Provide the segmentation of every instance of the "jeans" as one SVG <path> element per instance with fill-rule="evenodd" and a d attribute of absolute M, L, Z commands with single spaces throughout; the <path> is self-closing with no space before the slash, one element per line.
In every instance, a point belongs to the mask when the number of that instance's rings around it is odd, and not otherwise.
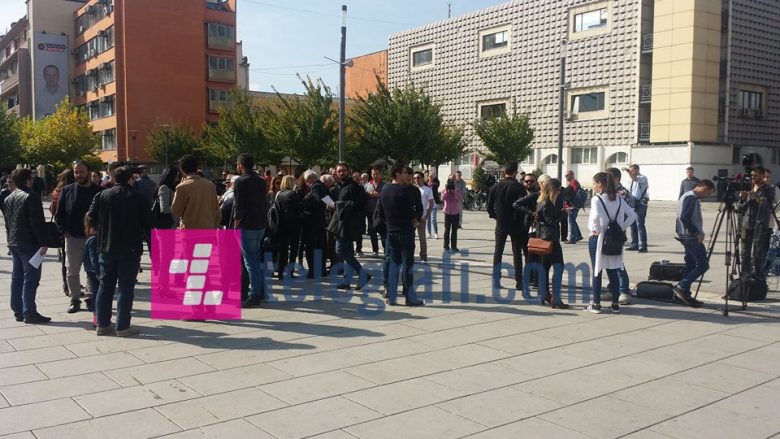
<path fill-rule="evenodd" d="M 85 271 L 87 276 L 88 288 L 90 295 L 94 297 L 97 293 L 99 288 L 99 276 L 100 272 L 99 265 L 99 258 L 97 250 L 97 243 L 96 236 L 91 236 L 85 240 L 85 249 L 83 262 Z"/>
<path fill-rule="evenodd" d="M 362 270 L 361 264 L 356 260 L 353 248 L 353 241 L 349 239 L 337 238 L 336 243 L 336 254 L 342 258 L 345 262 L 343 283 L 348 284 L 352 282 L 353 271 L 359 274 Z"/>
<path fill-rule="evenodd" d="M 502 258 L 504 251 L 506 242 L 508 235 L 511 239 L 511 243 L 513 255 L 513 260 L 515 275 L 515 280 L 518 285 L 522 284 L 523 266 L 522 262 L 523 258 L 522 252 L 528 241 L 527 236 L 523 237 L 523 232 L 515 231 L 510 234 L 507 231 L 496 229 L 495 234 L 495 245 L 493 259 L 493 285 L 498 287 L 500 283 Z"/>
<path fill-rule="evenodd" d="M 451 214 L 445 214 L 445 221 L 444 244 L 444 249 L 446 250 L 453 249 L 457 249 L 458 224 L 460 216 L 457 214 L 449 215 Z"/>
<path fill-rule="evenodd" d="M 401 272 L 403 291 L 407 302 L 413 302 L 418 300 L 413 289 L 413 279 L 412 270 L 414 262 L 414 252 L 415 248 L 414 239 L 414 232 L 388 232 L 387 237 L 386 250 L 389 262 L 388 273 L 388 297 L 391 302 L 395 302 L 397 297 L 398 273 L 400 267 Z"/>
<path fill-rule="evenodd" d="M 71 301 L 75 302 L 80 301 L 80 295 L 81 291 L 80 282 L 80 272 L 84 260 L 85 244 L 85 238 L 78 238 L 67 235 L 65 237 L 65 255 L 67 259 L 67 279 L 68 289 L 71 296 Z M 91 298 L 91 293 L 87 292 L 86 298 Z"/>
<path fill-rule="evenodd" d="M 95 304 L 97 323 L 98 327 L 108 327 L 111 322 L 111 312 L 114 294 L 118 283 L 119 287 L 119 294 L 117 300 L 117 317 L 116 330 L 127 329 L 130 325 L 130 316 L 133 304 L 135 283 L 140 266 L 140 251 L 130 251 L 132 252 L 119 254 L 115 253 L 103 253 L 99 254 L 100 274 L 100 285 Z"/>
<path fill-rule="evenodd" d="M 579 241 L 583 239 L 582 235 L 577 223 L 577 218 L 580 208 L 572 208 L 568 215 L 568 226 L 569 231 L 568 240 L 571 241 Z"/>
<path fill-rule="evenodd" d="M 709 268 L 709 264 L 707 260 L 707 252 L 703 243 L 695 239 L 680 240 L 685 249 L 685 269 L 682 280 L 678 283 L 678 287 L 684 291 L 690 294 L 690 290 L 691 284 L 704 274 Z"/>
<path fill-rule="evenodd" d="M 638 248 L 643 250 L 647 250 L 647 233 L 645 223 L 648 205 L 640 202 L 637 202 L 635 209 L 637 216 L 636 222 L 631 225 L 631 237 L 632 235 L 631 247 Z"/>
<path fill-rule="evenodd" d="M 602 280 L 602 272 L 596 273 L 595 270 L 595 264 L 598 236 L 591 236 L 588 241 L 589 247 L 589 252 L 594 274 L 592 281 L 593 297 L 593 304 L 600 304 L 601 300 Z M 619 299 L 619 272 L 622 270 L 616 269 L 606 269 L 609 282 L 609 287 L 613 303 L 618 303 Z"/>
<path fill-rule="evenodd" d="M 756 230 L 752 229 L 746 230 L 743 227 L 742 232 L 743 238 L 740 247 L 740 259 L 744 277 L 749 277 L 750 274 L 758 277 L 765 276 L 765 265 L 772 233 L 772 229 L 762 230 Z"/>
<path fill-rule="evenodd" d="M 558 269 L 553 269 L 552 288 L 553 303 L 557 304 L 562 302 L 561 297 L 562 280 L 564 259 L 560 242 L 556 241 L 553 241 L 553 249 L 550 255 L 541 256 L 543 265 L 545 270 L 545 275 L 547 279 L 545 295 L 550 291 L 550 286 L 549 282 L 550 278 L 550 269 L 555 266 L 559 266 Z M 540 294 L 543 282 L 539 281 Z"/>
<path fill-rule="evenodd" d="M 434 204 L 430 211 L 429 217 L 427 223 L 427 234 L 434 234 L 438 235 L 437 213 L 439 209 L 439 204 Z"/>
<path fill-rule="evenodd" d="M 373 221 L 371 217 L 369 217 L 368 222 L 367 231 L 370 238 L 373 253 L 378 253 L 379 245 L 379 241 L 381 237 L 382 247 L 384 251 L 385 248 L 385 240 L 384 236 L 379 234 L 375 229 L 373 225 Z"/>
<path fill-rule="evenodd" d="M 256 297 L 265 298 L 265 267 L 262 261 L 262 243 L 264 235 L 264 229 L 241 229 L 241 251 L 250 280 L 250 297 Z"/>
<path fill-rule="evenodd" d="M 25 317 L 37 314 L 37 309 L 35 301 L 37 290 L 40 281 L 42 270 L 42 264 L 37 270 L 32 266 L 28 262 L 35 254 L 39 249 L 38 247 L 22 247 L 14 246 L 10 248 L 12 254 L 13 262 L 11 281 L 11 295 L 10 306 L 14 313 L 22 313 Z"/>

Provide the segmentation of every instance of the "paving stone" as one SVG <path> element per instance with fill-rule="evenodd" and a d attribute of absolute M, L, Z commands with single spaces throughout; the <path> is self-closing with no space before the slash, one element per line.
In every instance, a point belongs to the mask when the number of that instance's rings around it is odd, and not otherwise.
<path fill-rule="evenodd" d="M 484 426 L 432 405 L 415 410 L 381 418 L 376 420 L 345 428 L 344 430 L 358 438 L 385 439 L 394 439 L 398 438 L 413 439 L 419 438 L 424 439 L 435 438 L 439 439 L 460 438 L 484 430 Z"/>
<path fill-rule="evenodd" d="M 14 327 L 4 328 L 0 328 L 0 340 L 6 340 L 11 339 L 44 335 L 45 333 L 39 329 L 37 325 L 29 325 L 21 323 L 18 323 L 18 325 Z"/>
<path fill-rule="evenodd" d="M 734 393 L 742 391 L 772 379 L 773 375 L 767 373 L 732 365 L 720 361 L 705 365 L 670 376 L 671 380 L 687 383 L 703 387 L 728 393 Z"/>
<path fill-rule="evenodd" d="M 259 386 L 261 390 L 273 396 L 290 404 L 298 404 L 339 395 L 375 386 L 374 383 L 342 371 L 331 371 L 303 377 L 289 379 Z"/>
<path fill-rule="evenodd" d="M 673 438 L 684 439 L 739 438 L 741 439 L 765 438 L 776 434 L 780 429 L 777 425 L 777 417 L 765 418 L 741 414 L 713 406 L 707 406 L 693 412 L 682 415 L 650 427 L 650 430 Z"/>
<path fill-rule="evenodd" d="M 377 418 L 382 415 L 374 411 L 341 397 L 335 397 L 290 407 L 246 418 L 250 422 L 280 439 L 292 439 L 305 437 L 345 427 Z"/>
<path fill-rule="evenodd" d="M 547 439 L 551 438 L 562 439 L 587 439 L 589 436 L 547 421 L 534 417 L 487 430 L 469 437 L 471 439 L 499 439 L 512 438 L 535 439 Z"/>
<path fill-rule="evenodd" d="M 241 349 L 230 350 L 195 356 L 201 361 L 218 369 L 228 369 L 237 367 L 269 362 L 283 358 L 286 358 L 304 354 L 308 351 L 313 351 L 313 348 L 301 344 L 301 350 L 289 349 L 284 345 L 277 343 L 270 342 Z"/>
<path fill-rule="evenodd" d="M 53 346 L 66 345 L 70 343 L 76 343 L 80 342 L 93 341 L 96 337 L 95 332 L 81 331 L 70 332 L 40 335 L 31 337 L 15 338 L 9 341 L 17 351 Z"/>
<path fill-rule="evenodd" d="M 0 354 L 0 368 L 5 368 L 9 367 L 56 361 L 76 357 L 73 353 L 62 346 L 53 346 L 44 348 L 27 350 L 22 352 L 20 351 L 9 352 Z"/>
<path fill-rule="evenodd" d="M 169 380 L 140 386 L 130 387 L 75 397 L 74 400 L 95 417 L 99 417 L 146 408 L 199 397 L 202 395 L 174 380 Z"/>
<path fill-rule="evenodd" d="M 98 338 L 94 333 L 90 332 L 91 340 L 79 344 L 76 340 L 65 343 L 66 347 L 77 355 L 83 357 L 110 353 L 136 350 L 148 347 L 161 346 L 160 342 L 156 340 L 144 337 L 143 334 L 137 337 L 130 338 L 108 337 L 102 337 Z"/>
<path fill-rule="evenodd" d="M 651 408 L 664 412 L 671 416 L 690 411 L 728 397 L 728 393 L 711 389 L 693 384 L 679 381 L 670 377 L 649 382 L 613 393 L 611 396 L 634 404 Z"/>
<path fill-rule="evenodd" d="M 417 378 L 346 394 L 344 397 L 381 413 L 388 415 L 410 410 L 463 396 L 466 392 L 455 390 L 450 388 L 422 378 Z"/>
<path fill-rule="evenodd" d="M 370 362 L 367 359 L 341 350 L 335 350 L 309 354 L 281 360 L 269 362 L 267 364 L 294 376 L 304 376 L 328 371 L 337 370 Z"/>
<path fill-rule="evenodd" d="M 152 409 L 145 409 L 73 423 L 37 430 L 33 433 L 40 439 L 59 439 L 63 438 L 102 439 L 110 432 L 121 432 L 122 439 L 141 439 L 150 438 L 174 432 L 179 430 L 176 426 Z"/>
<path fill-rule="evenodd" d="M 235 420 L 224 422 L 186 431 L 164 436 L 162 437 L 166 439 L 229 439 L 242 438 L 265 439 L 275 439 L 271 435 L 263 431 L 252 424 L 242 419 Z"/>
<path fill-rule="evenodd" d="M 9 403 L 14 406 L 87 394 L 119 388 L 116 383 L 101 373 L 89 373 L 83 375 L 54 379 L 0 387 L 0 391 Z"/>
<path fill-rule="evenodd" d="M 485 363 L 426 376 L 425 379 L 431 381 L 444 385 L 453 389 L 463 391 L 470 394 L 518 383 L 530 379 L 529 375 L 494 363 Z"/>
<path fill-rule="evenodd" d="M 184 377 L 215 371 L 216 369 L 194 358 L 182 358 L 173 360 L 135 366 L 107 371 L 104 373 L 122 386 L 126 387 Z"/>
<path fill-rule="evenodd" d="M 15 351 L 15 348 L 5 340 L 0 340 L 0 353 L 11 352 Z"/>
<path fill-rule="evenodd" d="M 92 372 L 109 370 L 142 364 L 142 362 L 131 354 L 123 352 L 107 354 L 48 362 L 37 365 L 45 374 L 51 378 L 57 378 L 84 374 Z"/>
<path fill-rule="evenodd" d="M 239 418 L 288 406 L 284 402 L 256 388 L 248 388 L 165 405 L 157 408 L 158 412 L 185 430 Z"/>
<path fill-rule="evenodd" d="M 255 386 L 288 379 L 291 375 L 270 366 L 261 364 L 206 373 L 198 375 L 182 378 L 178 380 L 199 393 L 204 395 L 208 395 Z"/>
<path fill-rule="evenodd" d="M 525 392 L 521 391 L 516 387 L 506 387 L 437 404 L 437 406 L 451 412 L 489 427 L 494 427 L 534 416 L 561 407 L 560 403 Z"/>
<path fill-rule="evenodd" d="M 29 365 L 25 366 L 11 367 L 0 370 L 0 386 L 5 386 L 49 379 L 38 368 L 33 365 Z"/>
<path fill-rule="evenodd" d="M 341 349 L 345 352 L 359 356 L 371 361 L 381 361 L 425 352 L 431 349 L 431 347 L 415 341 L 407 339 L 398 339 L 373 343 Z"/>
<path fill-rule="evenodd" d="M 6 434 L 23 432 L 46 427 L 67 423 L 74 422 L 90 418 L 89 414 L 84 411 L 80 406 L 70 399 L 60 399 L 50 401 L 0 409 L 0 435 Z"/>
<path fill-rule="evenodd" d="M 146 363 L 152 363 L 199 355 L 203 355 L 223 350 L 225 349 L 215 342 L 208 340 L 198 340 L 197 344 L 181 343 L 163 344 L 156 346 L 133 350 L 132 354 Z"/>

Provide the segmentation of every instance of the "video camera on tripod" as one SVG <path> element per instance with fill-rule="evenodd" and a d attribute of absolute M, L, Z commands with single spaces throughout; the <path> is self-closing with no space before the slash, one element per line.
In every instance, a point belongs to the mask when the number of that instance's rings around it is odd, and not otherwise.
<path fill-rule="evenodd" d="M 724 177 L 714 176 L 712 180 L 718 184 L 725 184 L 723 201 L 729 204 L 733 204 L 739 200 L 739 194 L 742 192 L 751 191 L 753 184 L 751 177 L 751 171 L 755 163 L 753 157 L 749 155 L 744 155 L 741 160 L 741 164 L 745 170 L 741 176 L 730 176 Z"/>

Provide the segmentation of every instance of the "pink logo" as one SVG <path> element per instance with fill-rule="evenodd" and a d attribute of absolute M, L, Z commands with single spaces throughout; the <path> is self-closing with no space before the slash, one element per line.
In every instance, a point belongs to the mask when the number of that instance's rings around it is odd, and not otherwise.
<path fill-rule="evenodd" d="M 151 319 L 181 320 L 185 319 L 216 320 L 241 319 L 241 283 L 240 230 L 175 230 L 159 229 L 152 232 L 152 290 Z"/>

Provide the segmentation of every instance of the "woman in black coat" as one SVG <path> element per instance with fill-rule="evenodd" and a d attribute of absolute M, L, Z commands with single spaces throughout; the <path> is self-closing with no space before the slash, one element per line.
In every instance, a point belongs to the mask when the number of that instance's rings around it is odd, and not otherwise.
<path fill-rule="evenodd" d="M 536 215 L 537 237 L 552 242 L 552 253 L 542 257 L 547 279 L 545 295 L 542 304 L 550 302 L 553 308 L 560 309 L 565 309 L 569 306 L 563 302 L 560 295 L 562 285 L 563 263 L 564 263 L 562 249 L 560 243 L 560 224 L 562 212 L 558 202 L 561 192 L 561 181 L 553 178 L 545 181 L 542 185 L 536 208 Z M 554 265 L 558 267 L 554 270 L 552 295 L 550 294 L 549 281 L 550 268 Z"/>
<path fill-rule="evenodd" d="M 295 177 L 287 175 L 282 178 L 280 189 L 276 197 L 275 203 L 279 206 L 280 219 L 277 238 L 279 244 L 278 259 L 278 279 L 282 280 L 286 267 L 290 261 L 291 254 L 293 263 L 298 253 L 299 240 L 301 233 L 302 200 L 299 192 L 295 190 Z M 292 278 L 292 269 L 290 275 Z"/>

